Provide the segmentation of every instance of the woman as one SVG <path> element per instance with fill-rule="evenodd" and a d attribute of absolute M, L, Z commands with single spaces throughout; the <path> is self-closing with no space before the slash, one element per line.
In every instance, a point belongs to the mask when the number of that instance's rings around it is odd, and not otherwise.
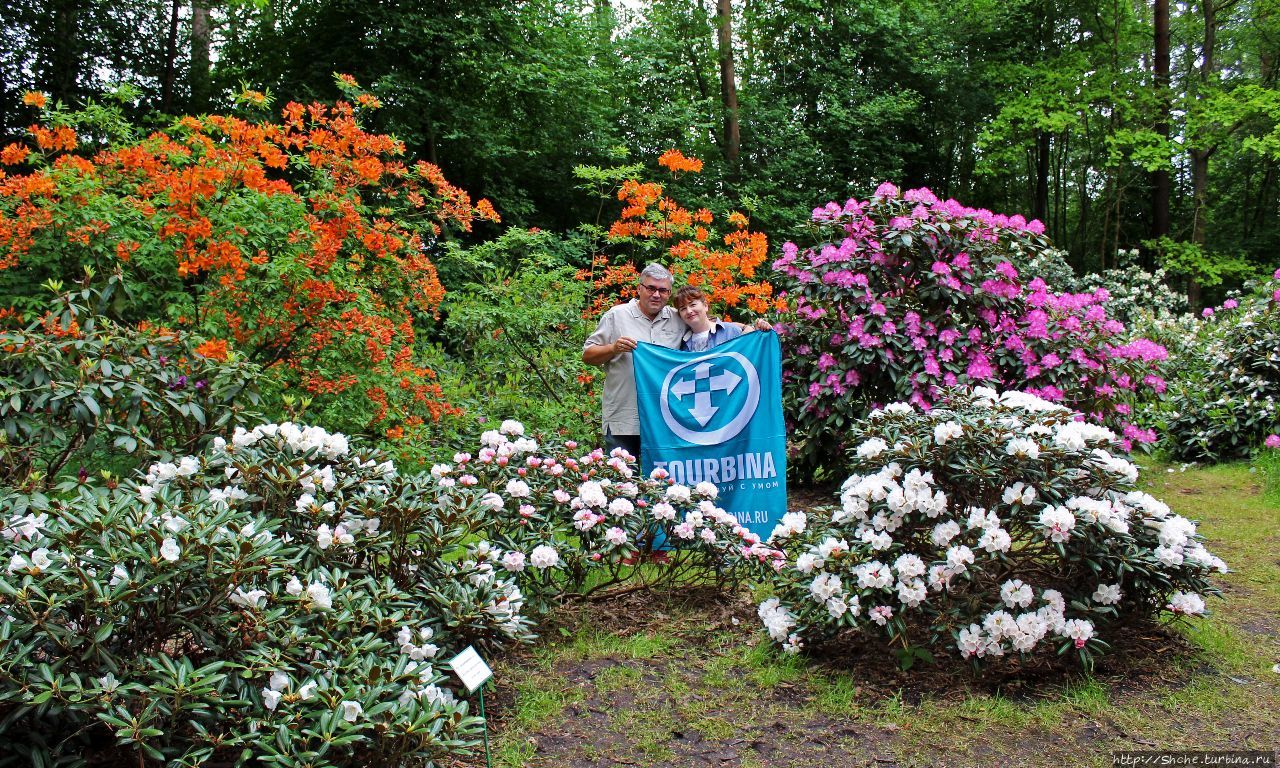
<path fill-rule="evenodd" d="M 681 317 L 689 327 L 682 338 L 680 347 L 681 351 L 706 351 L 752 330 L 772 330 L 771 324 L 761 318 L 756 321 L 754 328 L 736 323 L 727 323 L 711 320 L 708 316 L 708 301 L 704 292 L 693 286 L 683 286 L 674 296 L 673 303 Z"/>

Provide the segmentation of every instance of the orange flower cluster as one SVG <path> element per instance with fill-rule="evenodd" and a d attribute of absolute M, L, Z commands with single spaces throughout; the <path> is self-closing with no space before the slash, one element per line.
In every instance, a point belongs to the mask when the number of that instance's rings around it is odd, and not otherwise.
<path fill-rule="evenodd" d="M 14 213 L 6 217 L 4 209 L 0 208 L 0 270 L 15 266 L 24 255 L 30 251 L 36 233 L 52 225 L 55 216 L 51 204 L 57 201 L 56 187 L 49 173 L 39 171 L 30 174 L 11 176 L 0 179 L 0 199 L 8 201 Z"/>
<path fill-rule="evenodd" d="M 32 173 L 0 176 L 0 270 L 20 268 L 29 260 L 75 247 L 74 256 L 104 275 L 122 271 L 127 279 L 181 286 L 200 297 L 192 324 L 214 328 L 224 339 L 202 345 L 201 355 L 225 358 L 228 340 L 250 357 L 288 372 L 286 385 L 299 385 L 316 394 L 334 394 L 378 378 L 408 378 L 411 387 L 394 398 L 404 412 L 383 417 L 438 419 L 452 409 L 426 369 L 413 367 L 413 317 L 437 313 L 445 290 L 426 249 L 447 228 L 470 231 L 476 221 L 501 221 L 491 203 L 450 184 L 437 165 L 404 162 L 404 145 L 393 137 L 364 131 L 351 104 L 289 104 L 282 109 L 280 122 L 254 121 L 226 115 L 181 118 L 166 130 L 86 156 L 78 153 L 74 128 L 36 124 L 29 129 L 34 147 L 19 143 L 0 149 L 0 164 L 35 163 Z M 355 103 L 367 109 L 380 106 L 375 96 L 355 94 Z M 38 108 L 46 104 L 43 94 L 29 93 L 23 101 Z M 265 104 L 266 96 L 246 91 L 249 103 Z M 167 254 L 171 266 L 157 274 Z"/>
<path fill-rule="evenodd" d="M 699 159 L 686 157 L 682 152 L 677 149 L 670 149 L 659 158 L 659 165 L 667 168 L 674 173 L 684 171 L 694 173 L 700 173 L 703 167 L 703 161 Z"/>
<path fill-rule="evenodd" d="M 728 231 L 722 235 L 716 230 L 714 214 L 706 208 L 691 211 L 666 194 L 663 185 L 627 179 L 621 186 L 617 196 L 624 206 L 619 218 L 609 227 L 609 240 L 613 245 L 640 244 L 655 240 L 664 244 L 678 285 L 686 282 L 700 287 L 707 293 L 713 308 L 719 310 L 742 306 L 757 314 L 783 309 L 783 301 L 775 297 L 773 287 L 757 274 L 769 255 L 765 234 L 749 231 L 746 215 L 735 211 L 727 216 Z M 600 254 L 595 257 L 591 268 L 579 271 L 578 279 L 592 281 L 592 303 L 584 312 L 584 317 L 597 317 L 600 312 L 627 297 L 637 278 L 636 262 L 648 257 L 609 256 Z M 674 148 L 663 154 L 658 163 L 673 172 L 701 172 L 702 161 L 687 157 Z"/>
<path fill-rule="evenodd" d="M 358 383 L 357 377 L 353 374 L 342 374 L 334 378 L 326 378 L 314 372 L 304 372 L 302 379 L 302 388 L 310 394 L 317 395 L 337 394 L 347 391 Z"/>
<path fill-rule="evenodd" d="M 11 143 L 0 150 L 0 164 L 7 165 L 17 165 L 25 162 L 30 153 L 30 149 L 23 145 L 15 143 Z"/>
<path fill-rule="evenodd" d="M 203 342 L 194 349 L 195 354 L 212 360 L 225 361 L 228 359 L 228 346 L 226 341 L 221 339 L 215 339 Z"/>
<path fill-rule="evenodd" d="M 590 305 L 583 311 L 583 317 L 590 319 L 597 318 L 605 311 L 617 303 L 624 293 L 637 283 L 639 272 L 632 262 L 623 261 L 613 265 L 605 254 L 598 254 L 593 257 L 592 268 L 579 270 L 576 276 L 578 280 L 591 280 L 593 287 Z"/>
<path fill-rule="evenodd" d="M 77 137 L 74 130 L 65 126 L 48 129 L 38 125 L 32 125 L 29 129 L 36 141 L 37 145 L 41 150 L 52 151 L 70 151 L 75 149 L 77 145 Z"/>
<path fill-rule="evenodd" d="M 49 312 L 43 319 L 42 323 L 45 333 L 51 337 L 58 338 L 81 338 L 82 332 L 76 317 L 62 318 L 58 315 Z"/>

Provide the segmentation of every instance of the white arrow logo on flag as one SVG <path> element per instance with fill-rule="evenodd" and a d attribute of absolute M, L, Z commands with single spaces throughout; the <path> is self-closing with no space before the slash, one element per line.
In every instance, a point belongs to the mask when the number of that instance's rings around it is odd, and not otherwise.
<path fill-rule="evenodd" d="M 721 391 L 727 395 L 732 393 L 743 378 L 725 369 L 715 376 L 711 376 L 711 363 L 703 362 L 694 367 L 694 378 L 678 380 L 669 390 L 682 402 L 686 396 L 692 394 L 694 398 L 694 404 L 689 412 L 702 428 L 706 426 L 720 408 L 713 405 L 712 400 L 713 393 Z M 698 381 L 708 381 L 708 387 L 704 389 L 698 388 Z"/>
<path fill-rule="evenodd" d="M 747 426 L 759 405 L 761 393 L 759 376 L 752 362 L 737 352 L 715 352 L 671 369 L 665 377 L 660 390 L 660 410 L 664 421 L 673 434 L 684 440 L 697 445 L 717 445 L 736 436 Z M 725 398 L 745 382 L 746 396 L 740 404 L 738 412 L 721 427 L 705 431 L 715 415 L 726 406 Z M 672 411 L 672 400 L 684 407 L 690 394 L 694 405 L 686 411 L 699 426 L 693 429 L 681 422 Z M 713 402 L 713 396 L 718 392 L 726 393 L 718 407 Z M 733 365 L 742 371 L 743 376 L 728 369 L 728 365 Z"/>

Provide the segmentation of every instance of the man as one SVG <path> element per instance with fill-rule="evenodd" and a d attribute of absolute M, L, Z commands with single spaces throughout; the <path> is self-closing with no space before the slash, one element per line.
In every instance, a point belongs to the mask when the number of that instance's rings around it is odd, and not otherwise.
<path fill-rule="evenodd" d="M 658 264 L 651 263 L 640 272 L 636 298 L 612 308 L 603 315 L 596 329 L 585 342 L 582 357 L 584 363 L 604 368 L 606 376 L 602 405 L 605 447 L 609 450 L 620 446 L 638 459 L 640 453 L 640 432 L 635 381 L 631 354 L 642 341 L 676 349 L 688 327 L 676 311 L 667 305 L 672 290 L 673 278 L 670 272 Z"/>

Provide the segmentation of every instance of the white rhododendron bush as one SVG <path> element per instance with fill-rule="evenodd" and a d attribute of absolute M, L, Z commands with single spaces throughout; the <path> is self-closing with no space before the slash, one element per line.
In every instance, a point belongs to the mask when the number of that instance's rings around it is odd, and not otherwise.
<path fill-rule="evenodd" d="M 1015 655 L 1075 653 L 1086 666 L 1106 648 L 1107 627 L 1123 620 L 1155 616 L 1164 611 L 1188 615 L 1205 612 L 1204 596 L 1216 593 L 1208 576 L 1227 567 L 1205 548 L 1193 522 L 1171 512 L 1167 505 L 1135 488 L 1139 470 L 1119 454 L 1117 436 L 1062 407 L 1022 392 L 998 393 L 982 388 L 950 391 L 947 400 L 927 413 L 902 402 L 876 411 L 854 427 L 855 473 L 842 486 L 838 508 L 786 515 L 768 542 L 787 553 L 781 568 L 765 575 L 775 594 L 758 608 L 768 634 L 788 651 L 847 632 L 860 631 L 886 638 L 907 665 L 931 646 L 946 646 L 975 663 Z"/>
<path fill-rule="evenodd" d="M 469 751 L 481 725 L 458 695 L 443 661 L 469 644 L 489 653 L 529 638 L 542 611 L 562 600 L 631 578 L 659 585 L 718 582 L 783 557 L 715 504 L 715 485 L 677 485 L 663 477 L 637 478 L 634 460 L 623 452 L 581 451 L 572 441 L 544 448 L 515 420 L 484 434 L 478 447 L 418 474 L 403 474 L 381 453 L 352 447 L 344 436 L 293 424 L 265 425 L 215 440 L 209 453 L 155 464 L 134 480 L 109 489 L 83 483 L 60 499 L 0 491 L 0 737 L 30 761 L 51 764 L 89 751 L 117 749 L 173 764 L 240 757 L 312 766 L 422 762 Z"/>
<path fill-rule="evenodd" d="M 238 432 L 206 454 L 153 465 L 145 476 L 111 489 L 83 485 L 62 500 L 0 492 L 0 741 L 27 760 L 49 765 L 116 746 L 139 760 L 193 765 L 205 759 L 256 759 L 286 765 L 387 765 L 421 762 L 458 752 L 478 736 L 481 723 L 451 689 L 442 661 L 470 643 L 488 649 L 530 636 L 516 579 L 482 561 L 491 551 L 476 534 L 483 517 L 473 496 L 437 486 L 429 476 L 402 476 L 382 455 L 349 447 L 346 437 L 283 423 Z"/>

